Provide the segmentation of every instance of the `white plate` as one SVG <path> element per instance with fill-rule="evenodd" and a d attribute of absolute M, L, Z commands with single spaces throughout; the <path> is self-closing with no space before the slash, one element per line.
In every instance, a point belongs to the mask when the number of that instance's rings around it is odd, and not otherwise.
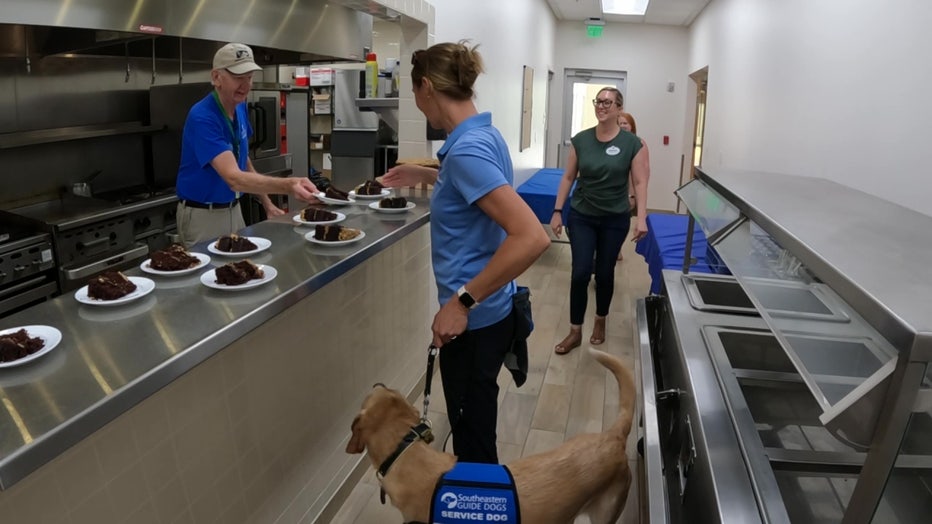
<path fill-rule="evenodd" d="M 348 201 L 344 200 L 334 199 L 326 196 L 322 192 L 315 195 L 318 199 L 327 204 L 336 205 L 347 205 L 355 203 L 355 199 L 351 197 Z"/>
<path fill-rule="evenodd" d="M 61 332 L 57 329 L 53 327 L 44 325 L 30 325 L 0 330 L 0 335 L 4 335 L 16 332 L 21 329 L 25 329 L 29 337 L 38 337 L 43 340 L 44 346 L 36 352 L 16 360 L 8 362 L 0 362 L 0 368 L 12 367 L 21 365 L 36 359 L 49 352 L 59 344 L 62 338 Z"/>
<path fill-rule="evenodd" d="M 310 232 L 305 235 L 305 239 L 313 243 L 326 246 L 340 246 L 350 244 L 359 241 L 365 237 L 365 232 L 360 229 L 360 234 L 356 237 L 352 239 L 348 240 L 340 241 L 325 241 L 319 240 L 314 237 L 314 232 Z"/>
<path fill-rule="evenodd" d="M 178 276 L 190 274 L 197 271 L 208 264 L 211 260 L 209 256 L 205 254 L 193 252 L 188 253 L 198 259 L 198 263 L 194 266 L 185 269 L 173 271 L 167 271 L 154 269 L 150 265 L 152 259 L 147 259 L 140 264 L 140 269 L 144 272 L 155 275 L 170 276 Z"/>
<path fill-rule="evenodd" d="M 364 200 L 380 199 L 391 195 L 391 191 L 388 189 L 382 189 L 381 193 L 377 195 L 360 195 L 355 192 L 355 190 L 349 192 L 348 194 L 350 198 L 354 198 Z"/>
<path fill-rule="evenodd" d="M 226 285 L 217 283 L 216 280 L 215 268 L 205 272 L 200 277 L 201 283 L 210 288 L 227 291 L 235 291 L 251 289 L 262 285 L 271 281 L 277 277 L 277 270 L 273 267 L 266 265 L 257 265 L 264 273 L 264 277 L 260 279 L 254 279 L 239 285 Z"/>
<path fill-rule="evenodd" d="M 83 304 L 98 306 L 115 306 L 134 301 L 147 295 L 155 289 L 155 282 L 149 278 L 130 276 L 126 277 L 137 286 L 136 290 L 124 296 L 114 300 L 99 300 L 88 297 L 88 286 L 85 286 L 76 291 L 74 296 L 77 301 Z"/>
<path fill-rule="evenodd" d="M 414 202 L 408 201 L 405 208 L 383 208 L 379 207 L 379 202 L 373 202 L 369 204 L 369 208 L 381 213 L 394 214 L 407 212 L 407 211 L 416 207 L 416 205 Z"/>
<path fill-rule="evenodd" d="M 254 250 L 235 252 L 230 252 L 222 251 L 216 248 L 217 239 L 211 241 L 207 248 L 210 253 L 223 256 L 236 257 L 246 257 L 263 251 L 267 249 L 271 246 L 271 241 L 267 239 L 259 237 L 246 237 L 258 247 Z"/>
<path fill-rule="evenodd" d="M 347 217 L 344 214 L 337 212 L 334 213 L 338 216 L 335 219 L 327 221 L 307 221 L 303 220 L 300 213 L 294 216 L 293 219 L 296 223 L 307 225 L 323 225 L 336 223 L 342 221 Z"/>

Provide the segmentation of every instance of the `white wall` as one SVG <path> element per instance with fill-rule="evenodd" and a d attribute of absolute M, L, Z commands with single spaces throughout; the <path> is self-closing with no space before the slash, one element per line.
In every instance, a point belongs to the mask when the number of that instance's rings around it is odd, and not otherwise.
<path fill-rule="evenodd" d="M 372 51 L 376 53 L 379 64 L 380 70 L 391 69 L 385 64 L 392 59 L 400 60 L 401 56 L 400 44 L 402 40 L 402 34 L 401 27 L 398 21 L 389 21 L 378 19 L 373 21 L 373 36 Z"/>
<path fill-rule="evenodd" d="M 639 136 L 645 140 L 650 150 L 651 176 L 648 203 L 649 209 L 674 210 L 677 202 L 673 191 L 679 184 L 681 155 L 684 148 L 684 115 L 686 104 L 687 82 L 688 30 L 684 27 L 612 23 L 606 24 L 601 38 L 586 37 L 584 24 L 580 21 L 564 21 L 557 24 L 556 36 L 554 80 L 552 86 L 550 135 L 553 148 L 560 141 L 563 122 L 563 91 L 564 69 L 573 68 L 627 71 L 627 81 L 625 109 L 636 118 Z M 674 93 L 667 92 L 667 84 L 671 81 L 675 83 Z M 662 143 L 663 135 L 670 136 L 670 144 L 665 147 Z"/>
<path fill-rule="evenodd" d="M 544 124 L 546 112 L 546 86 L 548 69 L 553 69 L 554 36 L 555 18 L 544 0 L 431 0 L 436 9 L 434 43 L 468 39 L 474 44 L 480 44 L 478 51 L 482 56 L 486 71 L 476 82 L 476 104 L 479 111 L 492 111 L 494 125 L 498 128 L 507 142 L 515 168 L 515 186 L 519 185 L 544 165 Z M 531 146 L 519 153 L 523 68 L 526 64 L 534 69 Z"/>
<path fill-rule="evenodd" d="M 928 53 L 932 46 L 932 2 L 921 0 L 887 0 L 881 2 L 862 0 L 714 0 L 691 26 L 688 71 L 709 66 L 706 136 L 703 164 L 823 177 L 869 192 L 926 214 L 932 214 L 932 182 L 928 173 L 932 160 L 932 104 L 929 99 L 932 74 Z"/>

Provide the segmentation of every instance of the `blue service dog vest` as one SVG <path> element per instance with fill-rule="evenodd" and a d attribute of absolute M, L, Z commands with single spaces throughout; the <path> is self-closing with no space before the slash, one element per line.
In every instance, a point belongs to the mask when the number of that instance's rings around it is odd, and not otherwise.
<path fill-rule="evenodd" d="M 513 478 L 509 470 L 503 465 L 471 463 L 457 463 L 454 468 L 440 478 L 435 488 L 431 503 L 431 524 L 450 524 L 484 522 L 492 522 L 516 524 L 520 522 L 518 499 Z"/>

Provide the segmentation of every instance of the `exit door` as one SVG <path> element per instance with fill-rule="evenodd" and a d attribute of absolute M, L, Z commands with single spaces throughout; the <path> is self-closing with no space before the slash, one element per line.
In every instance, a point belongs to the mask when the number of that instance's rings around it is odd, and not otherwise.
<path fill-rule="evenodd" d="M 578 132 L 596 125 L 597 121 L 592 100 L 596 98 L 596 94 L 604 87 L 613 87 L 619 90 L 624 97 L 627 106 L 626 85 L 626 71 L 609 71 L 570 69 L 566 69 L 564 85 L 564 97 L 563 126 L 561 139 L 557 147 L 558 154 L 557 165 L 562 168 L 566 162 L 568 148 L 571 144 L 570 139 Z"/>

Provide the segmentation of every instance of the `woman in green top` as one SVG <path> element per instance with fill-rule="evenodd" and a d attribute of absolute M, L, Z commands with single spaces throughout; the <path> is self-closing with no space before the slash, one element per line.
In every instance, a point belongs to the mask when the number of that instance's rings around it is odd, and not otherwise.
<path fill-rule="evenodd" d="M 581 344 L 581 329 L 587 305 L 588 285 L 594 268 L 596 283 L 596 316 L 590 343 L 597 346 L 605 341 L 605 319 L 608 313 L 614 289 L 614 268 L 618 254 L 630 228 L 630 206 L 628 196 L 629 173 L 633 182 L 636 206 L 640 209 L 646 209 L 647 187 L 649 175 L 647 152 L 639 138 L 619 127 L 618 120 L 623 107 L 623 97 L 616 88 L 606 87 L 599 91 L 593 102 L 598 123 L 595 127 L 584 130 L 573 137 L 564 174 L 557 192 L 556 204 L 550 225 L 555 235 L 560 236 L 564 222 L 571 231 L 572 268 L 570 298 L 570 332 L 555 348 L 556 353 L 565 354 Z M 646 213 L 639 213 L 633 238 L 636 242 L 647 233 Z M 565 217 L 561 213 L 572 185 L 579 178 Z"/>

